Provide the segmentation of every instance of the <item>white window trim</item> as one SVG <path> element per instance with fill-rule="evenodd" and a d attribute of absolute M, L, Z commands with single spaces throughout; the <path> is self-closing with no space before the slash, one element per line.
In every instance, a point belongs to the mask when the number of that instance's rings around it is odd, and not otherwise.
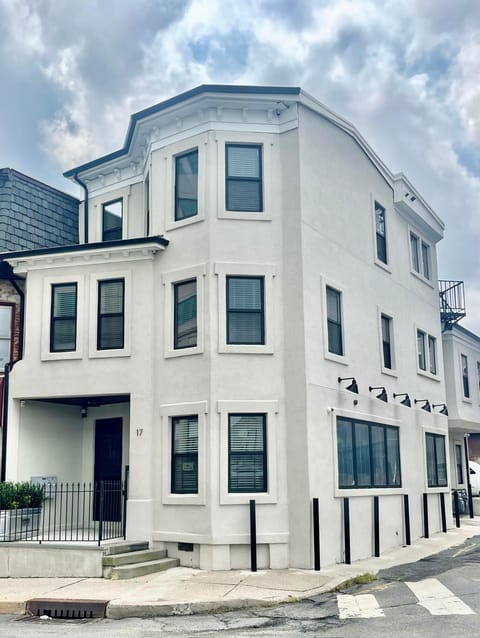
<path fill-rule="evenodd" d="M 79 359 L 83 357 L 83 344 L 85 308 L 85 280 L 83 275 L 73 274 L 72 271 L 72 276 L 46 277 L 43 281 L 43 301 L 42 318 L 41 341 L 41 361 L 47 361 L 60 360 Z M 76 338 L 76 347 L 75 351 L 61 352 L 50 352 L 50 325 L 52 284 L 65 284 L 68 283 L 77 283 L 77 315 Z"/>
<path fill-rule="evenodd" d="M 376 416 L 369 413 L 364 413 L 332 407 L 328 409 L 330 416 L 330 421 L 332 436 L 333 458 L 332 468 L 334 473 L 333 479 L 334 489 L 334 497 L 338 498 L 360 496 L 382 496 L 398 494 L 403 494 L 405 491 L 405 479 L 403 463 L 404 454 L 402 448 L 402 435 L 401 420 Z M 382 425 L 391 425 L 399 428 L 400 473 L 402 482 L 402 487 L 376 488 L 363 488 L 353 489 L 339 488 L 338 448 L 337 441 L 337 417 L 343 417 L 351 419 L 361 420 Z"/>
<path fill-rule="evenodd" d="M 322 316 L 323 318 L 323 336 L 324 358 L 343 365 L 348 365 L 347 350 L 346 328 L 345 305 L 345 291 L 343 286 L 332 280 L 321 277 Z M 334 289 L 341 293 L 341 307 L 342 329 L 342 339 L 343 355 L 338 355 L 329 351 L 328 346 L 328 331 L 326 290 L 327 286 Z"/>
<path fill-rule="evenodd" d="M 161 444 L 162 456 L 161 483 L 162 503 L 174 505 L 205 505 L 206 501 L 206 423 L 208 411 L 208 401 L 202 401 L 189 403 L 165 404 L 160 406 L 161 428 Z M 172 418 L 198 414 L 198 494 L 171 494 L 172 435 Z"/>
<path fill-rule="evenodd" d="M 466 486 L 467 484 L 466 480 L 467 474 L 465 467 L 464 446 L 463 440 L 454 439 L 452 442 L 452 447 L 454 467 L 455 484 L 458 486 Z M 461 449 L 461 459 L 463 479 L 464 479 L 462 483 L 458 483 L 457 469 L 456 448 L 458 445 Z"/>
<path fill-rule="evenodd" d="M 392 313 L 388 312 L 377 306 L 377 319 L 380 354 L 380 365 L 382 373 L 394 377 L 398 377 L 396 353 L 395 324 Z M 391 350 L 392 368 L 386 368 L 384 364 L 383 349 L 382 317 L 382 315 L 390 319 L 390 342 Z"/>
<path fill-rule="evenodd" d="M 421 426 L 422 434 L 423 461 L 424 465 L 424 491 L 429 494 L 444 493 L 450 493 L 450 482 L 451 477 L 450 466 L 450 449 L 448 435 L 448 431 L 442 430 L 433 426 Z M 426 443 L 426 433 L 441 435 L 444 437 L 447 478 L 447 485 L 439 487 L 428 487 L 428 480 L 427 452 Z"/>
<path fill-rule="evenodd" d="M 90 273 L 90 300 L 89 323 L 89 358 L 127 357 L 131 355 L 131 332 L 132 298 L 132 276 L 130 271 L 113 271 L 102 273 Z M 112 279 L 124 279 L 124 347 L 120 349 L 97 350 L 97 330 L 98 296 L 98 283 L 102 281 Z"/>
<path fill-rule="evenodd" d="M 273 265 L 261 264 L 244 264 L 217 262 L 214 267 L 214 272 L 218 279 L 218 353 L 270 354 L 274 352 L 275 328 L 274 324 L 275 316 L 274 279 L 277 271 Z M 265 344 L 227 344 L 227 329 L 226 280 L 227 276 L 243 276 L 241 275 L 264 277 L 264 326 Z"/>
<path fill-rule="evenodd" d="M 388 231 L 387 220 L 389 220 L 390 216 L 385 205 L 381 202 L 381 198 L 375 196 L 373 192 L 370 195 L 371 202 L 372 218 L 373 248 L 373 255 L 375 264 L 387 272 L 391 274 L 390 257 L 391 257 L 390 253 L 388 237 Z M 376 203 L 383 208 L 385 212 L 386 246 L 387 264 L 378 259 L 377 252 L 376 222 L 376 221 Z"/>
<path fill-rule="evenodd" d="M 97 239 L 90 239 L 90 241 L 94 241 L 103 242 L 103 205 L 116 200 L 122 200 L 122 239 L 128 238 L 129 201 L 131 192 L 131 185 L 118 189 L 116 189 L 108 192 L 101 196 L 101 198 L 95 198 L 93 205 L 95 212 L 96 222 L 93 226 Z"/>
<path fill-rule="evenodd" d="M 462 402 L 469 404 L 473 404 L 472 393 L 472 387 L 470 370 L 469 357 L 465 352 L 460 352 L 459 356 L 460 374 L 460 388 L 461 392 Z M 470 395 L 469 397 L 466 397 L 464 393 L 463 380 L 463 375 L 462 356 L 466 357 L 467 363 L 467 372 Z"/>
<path fill-rule="evenodd" d="M 476 363 L 476 389 L 479 405 L 480 403 L 480 360 L 477 358 L 475 359 Z"/>
<path fill-rule="evenodd" d="M 254 400 L 238 401 L 226 401 L 222 400 L 217 402 L 217 409 L 220 419 L 220 504 L 225 505 L 248 504 L 250 499 L 254 499 L 258 503 L 276 503 L 278 498 L 277 471 L 277 459 L 276 442 L 278 435 L 278 421 L 277 417 L 279 409 L 278 400 L 258 401 Z M 267 478 L 267 492 L 239 493 L 228 493 L 228 418 L 230 413 L 266 413 Z"/>
<path fill-rule="evenodd" d="M 164 287 L 164 354 L 165 358 L 170 358 L 189 355 L 200 354 L 204 352 L 204 284 L 206 273 L 206 267 L 204 263 L 200 265 L 169 272 L 164 274 L 162 278 L 162 282 Z M 197 346 L 179 349 L 174 349 L 174 283 L 196 279 L 197 292 Z"/>
<path fill-rule="evenodd" d="M 432 254 L 433 256 L 432 244 L 425 239 L 419 232 L 409 226 L 408 229 L 408 245 L 409 253 L 410 273 L 432 288 L 434 288 L 433 279 L 433 271 Z M 420 273 L 416 271 L 413 266 L 413 257 L 411 243 L 411 235 L 416 236 L 418 243 L 418 252 Z M 422 243 L 428 246 L 430 278 L 425 277 L 423 271 Z"/>
<path fill-rule="evenodd" d="M 232 219 L 256 221 L 271 221 L 273 217 L 272 191 L 273 161 L 273 151 L 274 145 L 273 136 L 257 133 L 222 134 L 217 133 L 218 179 L 218 198 L 217 202 L 218 218 L 223 219 Z M 230 211 L 226 209 L 226 148 L 228 144 L 241 145 L 257 145 L 262 147 L 262 179 L 263 211 L 253 212 Z"/>
<path fill-rule="evenodd" d="M 206 169 L 207 163 L 207 143 L 201 135 L 197 138 L 192 138 L 173 144 L 168 147 L 168 154 L 164 154 L 165 168 L 165 229 L 169 231 L 199 222 L 205 220 L 206 200 L 207 173 Z M 198 151 L 197 205 L 198 211 L 197 215 L 180 220 L 175 220 L 175 162 L 177 157 L 194 150 Z"/>
<path fill-rule="evenodd" d="M 440 370 L 439 345 L 439 340 L 437 336 L 430 333 L 423 327 L 415 324 L 414 327 L 415 351 L 416 359 L 416 366 L 417 374 L 433 380 L 439 382 L 441 381 Z M 425 335 L 425 346 L 426 370 L 422 370 L 419 366 L 418 347 L 417 331 L 422 331 Z M 436 356 L 436 374 L 432 374 L 429 370 L 430 366 L 429 342 L 429 337 L 434 337 L 436 346 L 435 348 Z"/>

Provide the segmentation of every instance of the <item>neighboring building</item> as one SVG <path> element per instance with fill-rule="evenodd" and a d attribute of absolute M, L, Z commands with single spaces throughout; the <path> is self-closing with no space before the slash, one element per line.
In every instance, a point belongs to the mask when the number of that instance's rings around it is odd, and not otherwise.
<path fill-rule="evenodd" d="M 24 480 L 36 475 L 55 475 L 59 481 L 87 481 L 119 477 L 130 467 L 127 538 L 150 540 L 186 563 L 212 569 L 245 568 L 249 563 L 249 500 L 257 501 L 258 567 L 312 567 L 312 498 L 320 498 L 321 557 L 324 565 L 345 560 L 343 499 L 349 497 L 352 560 L 372 555 L 374 543 L 372 516 L 373 496 L 379 496 L 380 550 L 405 543 L 404 496 L 409 496 L 411 539 L 423 536 L 422 510 L 426 494 L 431 532 L 441 529 L 441 495 L 449 494 L 447 418 L 430 406 L 446 403 L 438 296 L 436 247 L 445 226 L 403 174 L 392 174 L 353 126 L 296 87 L 202 86 L 132 116 L 124 148 L 65 173 L 83 184 L 88 193 L 79 232 L 89 242 L 60 249 L 51 248 L 1 255 L 27 282 L 25 356 L 15 367 L 10 379 L 7 478 Z M 447 518 L 451 521 L 450 499 L 446 498 Z"/>
<path fill-rule="evenodd" d="M 56 246 L 78 242 L 78 199 L 71 196 L 10 168 L 0 168 L 0 252 Z M 24 292 L 23 278 L 14 276 L 9 265 L 3 262 L 0 266 L 0 424 L 3 405 L 3 376 L 5 364 L 18 360 L 22 344 L 21 333 L 23 296 Z M 2 447 L 0 438 L 0 451 Z"/>

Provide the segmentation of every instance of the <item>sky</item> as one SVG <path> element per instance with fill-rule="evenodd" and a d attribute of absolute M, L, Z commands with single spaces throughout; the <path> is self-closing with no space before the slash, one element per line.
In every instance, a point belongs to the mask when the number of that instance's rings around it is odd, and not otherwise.
<path fill-rule="evenodd" d="M 203 83 L 297 85 L 353 123 L 393 172 L 403 171 L 446 224 L 445 238 L 438 246 L 440 278 L 465 281 L 467 317 L 461 324 L 480 334 L 480 0 L 183 0 L 0 0 L 0 167 L 11 167 L 80 197 L 78 189 L 61 175 L 63 171 L 122 147 L 130 114 Z"/>

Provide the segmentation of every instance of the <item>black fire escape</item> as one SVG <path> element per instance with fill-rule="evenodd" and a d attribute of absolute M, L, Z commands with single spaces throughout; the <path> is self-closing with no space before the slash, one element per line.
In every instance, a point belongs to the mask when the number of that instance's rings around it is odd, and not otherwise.
<path fill-rule="evenodd" d="M 452 326 L 466 316 L 465 306 L 464 285 L 464 281 L 439 280 L 439 287 L 440 309 L 442 328 L 444 330 L 450 330 Z"/>

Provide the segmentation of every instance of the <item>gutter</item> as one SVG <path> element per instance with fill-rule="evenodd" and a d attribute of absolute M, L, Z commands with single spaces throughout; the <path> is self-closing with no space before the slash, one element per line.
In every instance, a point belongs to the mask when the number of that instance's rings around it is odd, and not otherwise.
<path fill-rule="evenodd" d="M 88 229 L 89 231 L 88 223 L 88 219 L 89 207 L 88 203 L 89 199 L 88 188 L 85 182 L 84 182 L 78 177 L 78 173 L 74 173 L 72 177 L 79 185 L 83 188 L 85 197 L 84 202 L 84 243 L 88 245 Z"/>
<path fill-rule="evenodd" d="M 4 482 L 6 477 L 7 434 L 8 428 L 8 411 L 9 389 L 9 380 L 10 372 L 16 362 L 23 358 L 24 338 L 24 303 L 25 297 L 24 292 L 18 285 L 11 265 L 0 259 L 0 278 L 5 278 L 13 285 L 20 298 L 19 335 L 18 358 L 5 364 L 4 373 L 2 399 L 2 450 L 0 462 L 0 482 Z"/>

